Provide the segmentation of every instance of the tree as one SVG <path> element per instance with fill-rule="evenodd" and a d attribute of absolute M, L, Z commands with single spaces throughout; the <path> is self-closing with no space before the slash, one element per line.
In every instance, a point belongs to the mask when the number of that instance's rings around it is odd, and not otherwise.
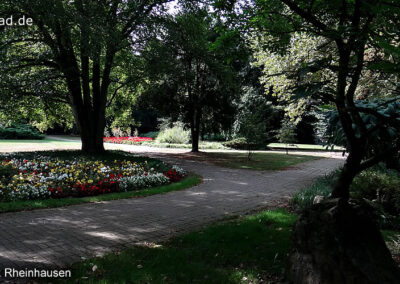
<path fill-rule="evenodd" d="M 37 97 L 70 105 L 77 125 L 80 131 L 82 143 L 82 150 L 88 152 L 100 152 L 104 150 L 103 141 L 103 135 L 105 124 L 106 108 L 115 98 L 118 92 L 126 83 L 116 76 L 115 69 L 119 56 L 125 51 L 129 51 L 138 43 L 146 20 L 156 13 L 155 9 L 168 0 L 124 1 L 120 0 L 100 1 L 95 2 L 86 0 L 68 1 L 41 0 L 36 1 L 17 0 L 2 2 L 0 9 L 1 15 L 24 15 L 33 19 L 34 25 L 30 27 L 18 28 L 9 27 L 2 31 L 6 33 L 2 43 L 1 48 L 7 59 L 2 63 L 2 71 L 1 76 L 3 97 L 14 93 L 16 98 L 22 96 Z"/>
<path fill-rule="evenodd" d="M 286 154 L 288 154 L 288 148 L 289 144 L 294 143 L 296 142 L 295 127 L 295 125 L 289 121 L 287 120 L 285 120 L 282 124 L 281 128 L 278 130 L 277 137 L 281 143 L 286 143 Z"/>
<path fill-rule="evenodd" d="M 158 30 L 161 30 L 157 40 L 152 41 L 143 54 L 148 63 L 149 81 L 149 93 L 147 99 L 151 98 L 158 109 L 163 109 L 175 119 L 181 118 L 190 125 L 192 145 L 192 151 L 197 153 L 198 149 L 200 132 L 205 119 L 213 118 L 215 123 L 219 116 L 219 122 L 223 125 L 227 119 L 234 119 L 234 103 L 240 91 L 237 82 L 237 72 L 235 68 L 243 55 L 239 34 L 226 28 L 220 20 L 213 18 L 209 10 L 205 7 L 198 4 L 187 4 L 173 17 L 168 18 Z"/>
<path fill-rule="evenodd" d="M 377 228 L 371 221 L 366 205 L 357 207 L 349 199 L 350 185 L 357 174 L 396 153 L 400 150 L 399 131 L 400 127 L 399 112 L 395 111 L 396 107 L 387 105 L 397 102 L 397 98 L 380 102 L 356 101 L 356 96 L 360 81 L 365 72 L 373 61 L 367 56 L 367 50 L 387 45 L 386 52 L 393 51 L 390 33 L 383 31 L 393 30 L 394 19 L 400 8 L 397 1 L 294 1 L 290 0 L 268 1 L 255 0 L 250 7 L 257 12 L 251 21 L 262 30 L 267 31 L 274 39 L 265 45 L 274 52 L 284 53 L 290 42 L 291 36 L 298 32 L 304 32 L 311 36 L 322 38 L 323 42 L 319 49 L 324 49 L 325 55 L 315 61 L 303 60 L 301 66 L 296 68 L 296 74 L 304 79 L 297 81 L 292 94 L 300 97 L 318 97 L 321 101 L 333 104 L 336 108 L 346 142 L 349 155 L 333 189 L 331 200 L 314 206 L 304 213 L 295 226 L 293 234 L 293 242 L 294 248 L 289 258 L 290 263 L 287 275 L 290 281 L 305 283 L 312 281 L 328 283 L 349 282 L 394 283 L 399 280 L 400 274 L 389 253 Z M 329 80 L 314 80 L 314 74 L 331 74 Z M 385 147 L 381 147 L 379 140 L 384 142 Z M 393 111 L 382 111 L 387 107 Z"/>

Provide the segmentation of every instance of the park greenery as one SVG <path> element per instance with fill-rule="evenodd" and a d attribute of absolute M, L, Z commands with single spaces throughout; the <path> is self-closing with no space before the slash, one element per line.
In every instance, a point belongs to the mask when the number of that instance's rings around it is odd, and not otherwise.
<path fill-rule="evenodd" d="M 293 228 L 291 249 L 279 252 L 288 255 L 287 281 L 302 283 L 309 279 L 323 283 L 338 283 L 348 279 L 361 283 L 395 283 L 400 274 L 370 213 L 380 212 L 386 216 L 399 214 L 399 157 L 400 145 L 399 22 L 400 4 L 395 0 L 246 0 L 242 1 L 228 0 L 177 1 L 163 0 L 105 0 L 99 1 L 5 0 L 0 3 L 0 16 L 25 15 L 33 20 L 32 26 L 0 26 L 0 139 L 42 139 L 42 132 L 80 135 L 84 156 L 105 154 L 104 142 L 126 141 L 164 145 L 190 145 L 192 152 L 198 152 L 203 141 L 222 142 L 227 147 L 247 150 L 247 154 L 210 154 L 216 163 L 220 162 L 233 168 L 274 169 L 309 159 L 300 156 L 282 157 L 264 156 L 253 151 L 267 148 L 267 144 L 281 142 L 288 146 L 300 143 L 343 147 L 348 154 L 344 168 L 295 196 L 295 203 L 303 209 Z M 66 161 L 37 154 L 33 157 L 4 158 L 1 167 L 2 200 L 45 198 L 51 195 L 81 196 L 72 189 L 84 186 L 82 192 L 115 192 L 121 189 L 134 189 L 163 184 L 176 179 L 178 168 L 157 170 L 140 163 L 136 169 L 124 164 L 127 174 L 113 162 L 106 163 L 102 159 Z M 50 176 L 59 174 L 57 181 L 71 177 L 64 171 L 76 163 L 81 168 L 80 184 L 57 185 L 52 191 L 38 189 Z M 215 270 L 215 277 L 231 281 L 239 277 L 254 278 L 249 271 L 244 274 Z M 313 205 L 315 195 L 323 195 L 326 200 Z M 103 175 L 107 166 L 115 170 L 112 177 Z M 251 236 L 263 248 L 263 238 Z M 114 174 L 125 181 L 114 180 Z M 180 275 L 173 275 L 172 280 L 179 279 Z M 143 178 L 131 178 L 139 173 Z"/>

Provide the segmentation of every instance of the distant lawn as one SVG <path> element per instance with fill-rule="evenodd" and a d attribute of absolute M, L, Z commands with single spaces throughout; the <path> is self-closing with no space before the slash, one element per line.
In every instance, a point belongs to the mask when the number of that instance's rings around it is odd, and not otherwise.
<path fill-rule="evenodd" d="M 289 239 L 292 225 L 297 217 L 283 210 L 274 211 L 266 211 L 255 215 L 216 225 L 208 226 L 204 230 L 183 235 L 165 243 L 136 247 L 117 253 L 108 254 L 103 258 L 96 258 L 75 264 L 72 268 L 72 279 L 67 280 L 67 283 L 121 283 L 258 283 L 278 280 L 281 275 L 286 264 L 287 254 L 289 250 Z M 97 269 L 92 269 L 96 265 Z"/>
<path fill-rule="evenodd" d="M 8 212 L 50 208 L 61 207 L 86 203 L 90 203 L 137 197 L 143 197 L 157 194 L 161 194 L 173 191 L 181 190 L 192 187 L 202 182 L 201 176 L 192 173 L 180 181 L 166 185 L 135 191 L 121 192 L 105 194 L 95 196 L 75 198 L 65 198 L 55 199 L 35 200 L 22 201 L 4 202 L 0 202 L 0 213 Z"/>
<path fill-rule="evenodd" d="M 0 152 L 13 152 L 26 151 L 45 150 L 49 150 L 65 148 L 74 148 L 78 149 L 81 147 L 81 143 L 79 140 L 73 141 L 69 141 L 49 138 L 47 137 L 41 140 L 34 140 L 28 139 L 30 140 L 20 139 L 0 139 Z"/>
<path fill-rule="evenodd" d="M 60 143 L 58 142 L 64 143 L 68 143 L 69 141 L 65 141 L 56 139 L 48 138 L 47 137 L 43 139 L 0 139 L 0 144 L 5 144 L 26 143 Z M 74 143 L 74 141 L 72 141 L 70 142 Z"/>
<path fill-rule="evenodd" d="M 203 154 L 209 159 L 207 160 L 219 166 L 232 168 L 264 171 L 265 170 L 281 170 L 287 167 L 301 163 L 313 160 L 320 159 L 320 157 L 311 156 L 295 155 L 291 155 L 272 153 L 253 153 L 251 161 L 249 161 L 247 157 L 247 153 L 243 152 L 222 152 L 216 153 L 212 152 L 208 152 Z"/>
<path fill-rule="evenodd" d="M 333 148 L 324 146 L 323 145 L 305 144 L 295 144 L 277 143 L 271 143 L 267 145 L 270 148 L 282 149 L 299 150 L 308 150 L 327 151 L 342 151 L 346 149 L 340 146 L 334 146 Z"/>

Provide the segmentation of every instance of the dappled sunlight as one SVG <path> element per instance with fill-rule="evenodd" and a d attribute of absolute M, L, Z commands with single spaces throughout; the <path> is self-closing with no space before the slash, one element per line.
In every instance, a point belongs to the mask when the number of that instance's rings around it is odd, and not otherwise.
<path fill-rule="evenodd" d="M 0 220 L 3 230 L 0 234 L 0 251 L 13 251 L 13 262 L 24 264 L 26 259 L 23 255 L 27 251 L 36 256 L 65 267 L 81 258 L 102 253 L 109 250 L 132 245 L 138 242 L 156 242 L 179 233 L 200 228 L 208 223 L 269 205 L 272 200 L 285 196 L 339 164 L 336 160 L 315 160 L 308 163 L 309 171 L 290 169 L 283 172 L 267 172 L 232 170 L 201 163 L 193 164 L 188 161 L 182 161 L 182 166 L 202 175 L 204 178 L 201 184 L 183 191 L 171 192 L 161 195 L 155 195 L 137 199 L 125 199 L 89 204 L 76 205 L 63 208 L 39 210 L 28 212 L 9 213 L 0 215 Z M 270 215 L 276 222 L 291 221 L 276 212 L 276 217 Z M 31 265 L 45 262 L 29 257 Z"/>

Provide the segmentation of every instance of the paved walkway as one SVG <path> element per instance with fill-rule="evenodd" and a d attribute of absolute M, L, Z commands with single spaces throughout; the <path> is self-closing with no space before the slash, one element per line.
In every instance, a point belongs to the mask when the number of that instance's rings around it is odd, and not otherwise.
<path fill-rule="evenodd" d="M 314 179 L 330 172 L 344 162 L 340 159 L 320 159 L 301 164 L 280 172 L 261 172 L 223 168 L 208 164 L 185 160 L 174 160 L 185 169 L 203 175 L 204 183 L 190 189 L 142 198 L 120 200 L 90 204 L 85 204 L 61 208 L 0 214 L 0 268 L 9 267 L 19 268 L 34 267 L 48 267 L 53 266 L 66 267 L 82 258 L 97 255 L 126 246 L 131 246 L 139 242 L 153 242 L 165 239 L 184 231 L 188 231 L 231 215 L 243 214 L 268 206 L 274 201 L 291 194 L 308 184 Z"/>

